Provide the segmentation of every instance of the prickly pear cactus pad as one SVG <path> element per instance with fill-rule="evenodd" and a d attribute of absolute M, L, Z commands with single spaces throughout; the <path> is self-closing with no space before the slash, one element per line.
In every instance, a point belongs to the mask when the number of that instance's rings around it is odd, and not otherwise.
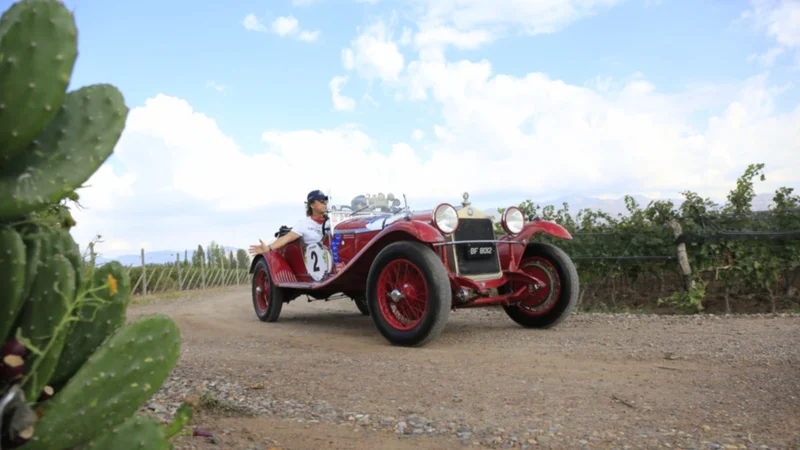
<path fill-rule="evenodd" d="M 77 31 L 73 15 L 59 0 L 25 0 L 13 4 L 0 19 L 0 99 L 0 168 L 11 157 L 25 150 L 28 145 L 45 127 L 59 110 L 66 91 L 77 55 Z"/>
<path fill-rule="evenodd" d="M 181 342 L 179 329 L 174 321 L 167 316 L 159 314 L 142 317 L 120 328 L 103 343 L 62 389 L 43 408 L 43 415 L 36 424 L 34 434 L 24 448 L 28 450 L 44 449 L 53 450 L 70 448 L 96 438 L 117 426 L 136 413 L 140 407 L 162 386 L 178 359 Z"/>
<path fill-rule="evenodd" d="M 6 226 L 0 226 L 0 338 L 5 342 L 8 335 L 21 310 L 24 297 L 26 258 L 26 248 L 21 236 L 13 228 Z"/>
<path fill-rule="evenodd" d="M 138 450 L 142 449 L 153 450 L 166 450 L 172 448 L 166 436 L 165 428 L 155 419 L 149 416 L 135 415 L 119 426 L 107 431 L 97 438 L 86 450 Z"/>
<path fill-rule="evenodd" d="M 67 326 L 65 319 L 70 313 L 75 297 L 75 271 L 69 260 L 61 254 L 46 255 L 39 270 L 33 287 L 20 316 L 18 331 L 27 338 L 27 342 L 42 352 L 28 358 L 26 362 L 26 375 L 22 383 L 26 398 L 31 399 L 37 398 L 53 373 L 66 337 Z"/>
<path fill-rule="evenodd" d="M 130 300 L 131 285 L 128 271 L 118 261 L 111 261 L 96 269 L 93 275 L 92 286 L 102 286 L 108 283 L 112 283 L 113 289 L 100 289 L 93 293 L 105 302 L 99 305 L 84 304 L 77 312 L 79 320 L 74 323 L 62 352 L 56 369 L 49 383 L 59 390 L 79 369 L 105 339 L 124 323 L 128 304 Z"/>
<path fill-rule="evenodd" d="M 57 114 L 44 130 L 25 150 L 0 167 L 0 219 L 18 217 L 57 202 L 82 185 L 102 164 L 111 155 L 124 127 L 128 111 L 121 93 L 114 85 L 98 84 L 78 89 L 67 94 L 61 107 Z"/>

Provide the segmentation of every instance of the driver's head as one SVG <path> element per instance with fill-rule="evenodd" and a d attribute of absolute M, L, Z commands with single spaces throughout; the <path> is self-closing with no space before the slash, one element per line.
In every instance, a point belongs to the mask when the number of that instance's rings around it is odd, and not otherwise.
<path fill-rule="evenodd" d="M 318 190 L 313 190 L 308 194 L 307 199 L 307 203 L 310 205 L 314 203 L 315 201 L 326 202 L 328 201 L 328 196 L 325 195 L 322 191 Z"/>
<path fill-rule="evenodd" d="M 307 215 L 311 215 L 312 211 L 315 210 L 319 212 L 324 212 L 327 208 L 328 196 L 324 194 L 321 190 L 312 190 L 307 196 Z"/>

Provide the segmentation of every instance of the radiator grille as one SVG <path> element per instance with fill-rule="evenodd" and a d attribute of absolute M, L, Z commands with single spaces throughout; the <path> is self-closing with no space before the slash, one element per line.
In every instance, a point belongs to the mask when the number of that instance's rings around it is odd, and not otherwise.
<path fill-rule="evenodd" d="M 477 243 L 475 244 L 460 244 L 451 246 L 450 257 L 457 261 L 459 275 L 472 276 L 496 273 L 500 271 L 500 266 L 496 243 Z M 495 240 L 492 221 L 488 219 L 467 219 L 461 218 L 457 232 L 452 235 L 455 242 L 470 240 Z M 491 254 L 484 253 L 491 249 Z"/>

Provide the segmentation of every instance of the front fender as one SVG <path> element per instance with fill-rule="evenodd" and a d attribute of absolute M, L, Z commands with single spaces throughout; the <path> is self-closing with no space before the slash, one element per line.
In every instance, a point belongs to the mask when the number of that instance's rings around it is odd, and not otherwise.
<path fill-rule="evenodd" d="M 521 232 L 514 236 L 504 235 L 498 239 L 501 242 L 507 242 L 511 245 L 506 245 L 498 244 L 497 249 L 502 268 L 516 267 L 520 262 L 528 242 L 534 234 L 541 232 L 563 239 L 573 239 L 567 229 L 555 222 L 542 220 L 535 220 L 525 224 Z"/>
<path fill-rule="evenodd" d="M 381 232 L 377 234 L 373 240 L 376 243 L 382 236 L 399 231 L 405 232 L 422 242 L 427 243 L 444 242 L 445 239 L 440 231 L 433 226 L 427 223 L 415 220 L 398 221 L 386 226 Z"/>
<path fill-rule="evenodd" d="M 542 232 L 557 237 L 565 239 L 573 239 L 567 229 L 555 222 L 540 220 L 535 220 L 525 224 L 522 231 L 512 239 L 520 241 L 528 241 L 535 233 Z"/>

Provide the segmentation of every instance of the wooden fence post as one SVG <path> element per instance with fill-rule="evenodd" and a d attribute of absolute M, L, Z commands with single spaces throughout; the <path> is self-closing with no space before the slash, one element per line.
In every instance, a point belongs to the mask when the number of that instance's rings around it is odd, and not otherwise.
<path fill-rule="evenodd" d="M 178 271 L 178 290 L 181 291 L 182 289 L 182 275 L 181 264 L 179 256 L 179 253 L 176 252 L 176 263 Z"/>
<path fill-rule="evenodd" d="M 677 255 L 679 263 L 683 276 L 683 286 L 685 290 L 690 290 L 694 289 L 695 285 L 692 275 L 691 267 L 688 259 L 688 255 L 686 250 L 686 246 L 684 242 L 680 242 L 677 246 Z M 682 234 L 682 228 L 680 224 L 675 218 L 667 222 L 667 226 L 671 228 L 676 241 Z"/>
<path fill-rule="evenodd" d="M 147 279 L 146 274 L 145 257 L 145 253 L 144 248 L 141 248 L 141 262 L 142 270 L 143 292 L 143 296 L 147 296 Z"/>
<path fill-rule="evenodd" d="M 206 287 L 205 267 L 205 259 L 202 254 L 201 257 L 201 266 L 202 286 L 204 290 Z"/>

